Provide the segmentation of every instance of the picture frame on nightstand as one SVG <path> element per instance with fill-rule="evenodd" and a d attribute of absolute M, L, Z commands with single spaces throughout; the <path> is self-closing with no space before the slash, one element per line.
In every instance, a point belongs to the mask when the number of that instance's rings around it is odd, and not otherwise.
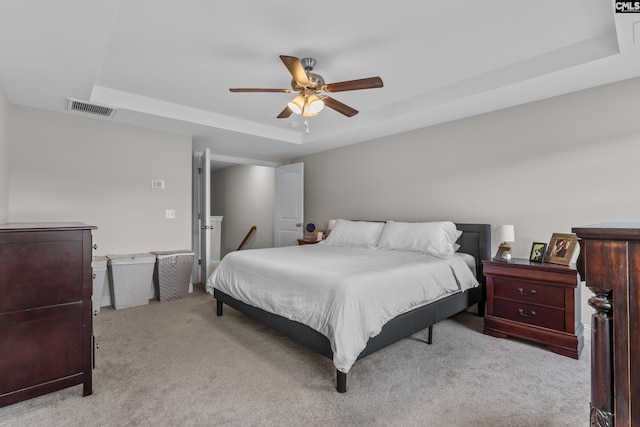
<path fill-rule="evenodd" d="M 529 261 L 533 262 L 543 263 L 546 250 L 547 244 L 540 242 L 533 242 L 530 254 Z"/>
<path fill-rule="evenodd" d="M 544 257 L 544 262 L 565 265 L 569 265 L 578 241 L 577 236 L 573 234 L 553 233 L 550 241 L 548 245 L 546 253 Z"/>

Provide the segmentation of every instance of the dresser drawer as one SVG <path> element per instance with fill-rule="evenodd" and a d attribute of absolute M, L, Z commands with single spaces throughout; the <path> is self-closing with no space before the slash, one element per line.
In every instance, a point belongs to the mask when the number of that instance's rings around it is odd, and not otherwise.
<path fill-rule="evenodd" d="M 19 233 L 0 233 L 0 296 L 0 313 L 78 302 L 83 299 L 84 263 L 83 252 L 86 245 L 83 241 L 83 231 L 79 230 L 70 231 L 34 231 Z"/>
<path fill-rule="evenodd" d="M 559 308 L 564 310 L 565 304 L 565 292 L 564 288 L 545 285 L 529 281 L 522 281 L 515 279 L 507 279 L 499 277 L 493 277 L 494 291 L 494 296 L 516 300 L 524 303 L 537 304 L 542 304 Z"/>
<path fill-rule="evenodd" d="M 561 331 L 565 329 L 565 310 L 556 309 L 512 301 L 505 300 L 495 297 L 492 315 L 498 317 L 514 321 L 556 330 Z"/>
<path fill-rule="evenodd" d="M 0 365 L 4 369 L 0 378 L 0 395 L 50 382 L 60 377 L 69 377 L 83 372 L 83 356 L 86 350 L 82 347 L 83 319 L 83 302 L 0 314 L 0 343 L 8 343 L 9 352 L 0 352 Z"/>

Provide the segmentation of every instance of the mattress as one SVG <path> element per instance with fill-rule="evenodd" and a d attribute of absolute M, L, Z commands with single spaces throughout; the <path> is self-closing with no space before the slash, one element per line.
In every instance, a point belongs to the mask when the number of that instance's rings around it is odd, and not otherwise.
<path fill-rule="evenodd" d="M 467 254 L 431 255 L 408 251 L 386 250 L 347 246 L 321 244 L 237 251 L 227 254 L 207 281 L 207 291 L 212 293 L 215 288 L 243 302 L 266 311 L 309 326 L 329 339 L 333 353 L 333 362 L 338 370 L 346 374 L 366 345 L 367 341 L 379 333 L 386 322 L 400 314 L 447 296 L 479 285 L 474 275 L 475 261 Z"/>

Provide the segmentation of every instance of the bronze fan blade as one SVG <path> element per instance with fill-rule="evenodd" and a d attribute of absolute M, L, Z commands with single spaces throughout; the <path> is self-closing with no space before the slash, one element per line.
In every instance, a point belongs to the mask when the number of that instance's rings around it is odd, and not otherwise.
<path fill-rule="evenodd" d="M 323 87 L 323 90 L 327 92 L 336 92 L 356 90 L 375 88 L 383 87 L 383 83 L 381 77 L 372 77 L 368 78 L 354 80 L 328 84 Z"/>
<path fill-rule="evenodd" d="M 321 98 L 325 106 L 326 106 L 338 112 L 343 114 L 348 117 L 351 117 L 358 114 L 358 110 L 356 110 L 330 97 L 326 96 Z"/>
<path fill-rule="evenodd" d="M 276 89 L 256 88 L 230 88 L 229 91 L 232 92 L 236 93 L 249 92 L 261 92 L 282 93 L 291 93 L 291 89 Z"/>
<path fill-rule="evenodd" d="M 284 118 L 288 118 L 293 112 L 288 106 L 276 117 L 279 119 Z"/>
<path fill-rule="evenodd" d="M 294 80 L 298 83 L 302 85 L 306 85 L 310 84 L 308 77 L 303 67 L 299 58 L 284 55 L 280 55 L 280 58 L 291 74 Z"/>

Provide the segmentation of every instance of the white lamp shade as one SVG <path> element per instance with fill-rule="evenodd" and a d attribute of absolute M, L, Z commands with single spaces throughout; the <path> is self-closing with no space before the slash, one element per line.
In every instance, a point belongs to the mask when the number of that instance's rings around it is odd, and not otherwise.
<path fill-rule="evenodd" d="M 287 104 L 290 109 L 296 114 L 301 114 L 303 111 L 305 103 L 305 98 L 300 95 L 298 95 L 291 101 Z"/>
<path fill-rule="evenodd" d="M 515 232 L 514 225 L 496 225 L 496 229 L 498 240 L 501 242 L 515 242 Z"/>
<path fill-rule="evenodd" d="M 307 107 L 310 113 L 317 113 L 321 111 L 324 107 L 324 103 L 323 102 L 319 97 L 314 94 L 313 94 L 308 97 L 307 102 Z"/>

